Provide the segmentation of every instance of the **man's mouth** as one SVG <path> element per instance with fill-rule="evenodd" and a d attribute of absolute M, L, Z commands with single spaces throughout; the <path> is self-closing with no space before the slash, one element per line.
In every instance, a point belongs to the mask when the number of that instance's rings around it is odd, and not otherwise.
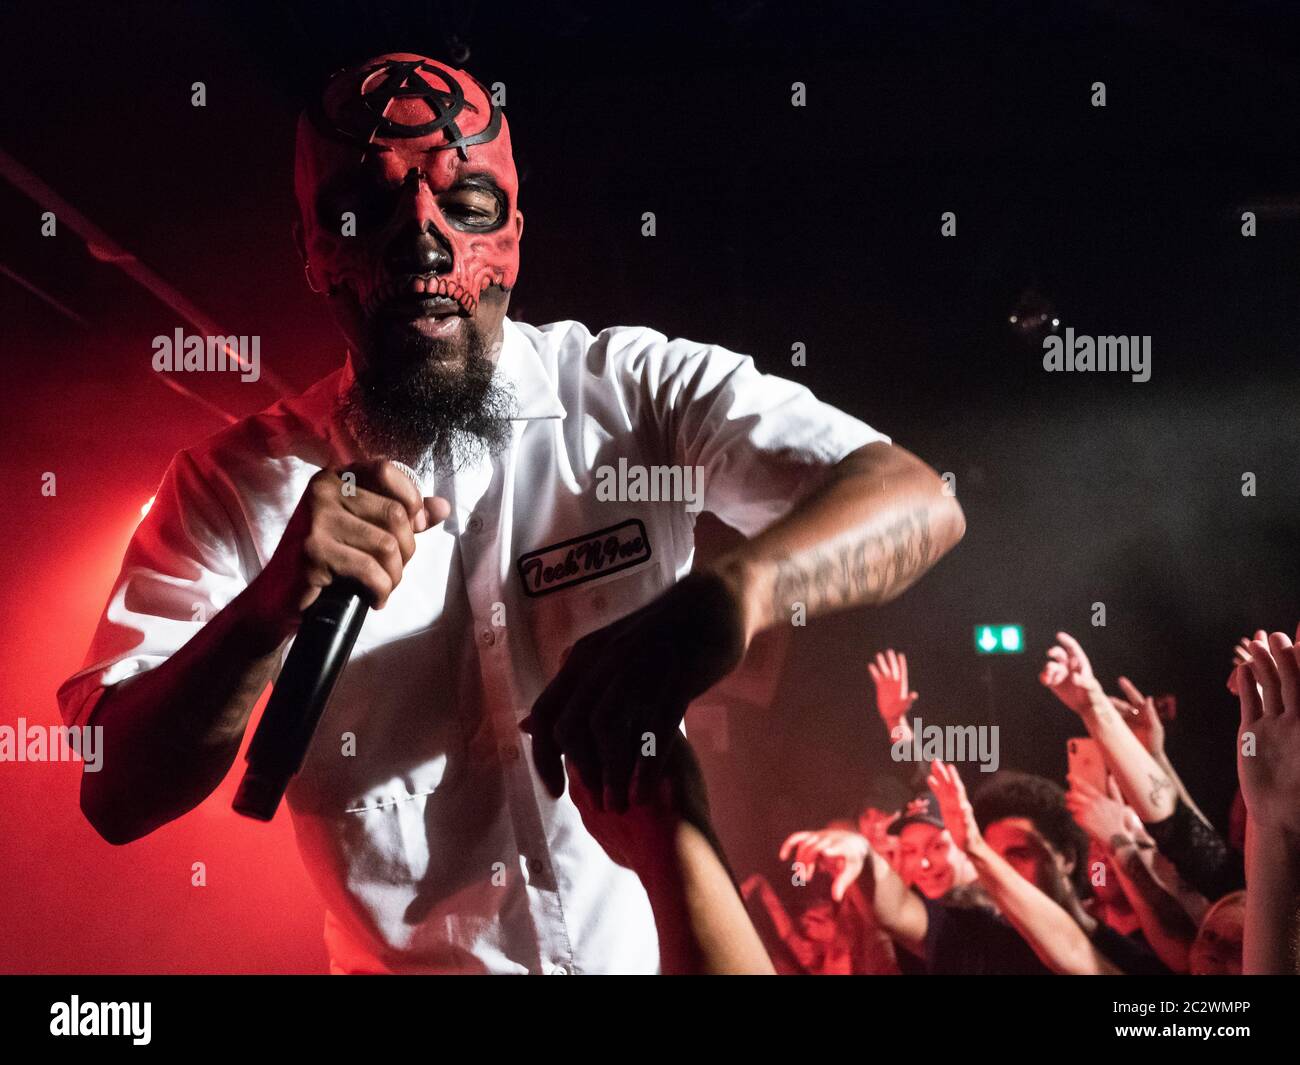
<path fill-rule="evenodd" d="M 382 314 L 405 319 L 444 319 L 452 317 L 469 317 L 470 313 L 462 303 L 449 293 L 446 279 L 418 275 L 384 281 L 371 297 L 371 314 Z"/>

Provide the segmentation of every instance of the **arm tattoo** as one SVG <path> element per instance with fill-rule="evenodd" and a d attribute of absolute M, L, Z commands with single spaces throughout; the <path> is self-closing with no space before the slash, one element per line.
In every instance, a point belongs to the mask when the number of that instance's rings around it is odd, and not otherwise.
<path fill-rule="evenodd" d="M 839 606 L 882 603 L 894 597 L 923 573 L 934 559 L 929 511 L 924 508 L 916 508 L 883 526 L 836 543 L 819 545 L 794 557 L 788 556 L 778 559 L 773 586 L 773 616 L 784 621 L 795 603 L 802 603 L 810 615 Z"/>
<path fill-rule="evenodd" d="M 1149 799 L 1152 804 L 1158 804 L 1165 790 L 1173 787 L 1167 779 L 1150 773 L 1149 778 L 1151 785 L 1151 790 L 1149 794 Z"/>

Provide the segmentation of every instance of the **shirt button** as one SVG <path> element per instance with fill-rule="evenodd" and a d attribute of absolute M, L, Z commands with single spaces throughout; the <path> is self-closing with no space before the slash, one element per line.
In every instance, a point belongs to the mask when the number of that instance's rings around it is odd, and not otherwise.
<path fill-rule="evenodd" d="M 510 761 L 517 761 L 521 755 L 518 747 L 514 745 L 511 745 L 507 747 L 505 752 L 507 757 Z"/>
<path fill-rule="evenodd" d="M 544 875 L 546 871 L 546 867 L 545 862 L 538 859 L 530 858 L 528 861 L 528 867 L 531 874 L 538 876 Z"/>
<path fill-rule="evenodd" d="M 491 630 L 484 629 L 480 634 L 481 643 L 485 646 L 491 646 L 495 644 L 497 639 L 496 634 Z"/>
<path fill-rule="evenodd" d="M 467 531 L 474 533 L 478 532 L 482 527 L 483 522 L 478 515 L 472 515 L 468 520 L 466 524 Z"/>

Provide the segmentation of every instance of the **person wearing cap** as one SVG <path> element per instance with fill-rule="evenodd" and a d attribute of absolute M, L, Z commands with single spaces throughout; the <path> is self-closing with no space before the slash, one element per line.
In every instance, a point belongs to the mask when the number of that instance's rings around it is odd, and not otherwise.
<path fill-rule="evenodd" d="M 897 872 L 909 886 L 914 886 L 926 899 L 941 899 L 956 887 L 967 885 L 975 880 L 975 874 L 966 856 L 955 844 L 940 815 L 937 799 L 928 790 L 912 799 L 886 831 L 898 839 Z"/>
<path fill-rule="evenodd" d="M 834 876 L 832 896 L 869 909 L 900 948 L 900 965 L 905 972 L 932 975 L 1046 975 L 1067 969 L 1045 950 L 1042 957 L 1016 926 L 1005 917 L 986 888 L 966 848 L 979 832 L 960 819 L 955 833 L 946 824 L 944 807 L 933 789 L 948 783 L 937 763 L 932 763 L 931 789 L 913 799 L 888 829 L 901 839 L 898 871 L 859 835 L 828 830 L 792 835 L 781 850 L 783 859 L 792 855 L 808 867 L 827 868 Z M 1064 932 L 1066 942 L 1087 951 L 1087 939 L 1068 914 L 996 854 L 988 859 L 1001 876 L 995 888 L 1017 911 L 1030 910 L 1037 930 L 1049 926 L 1054 933 Z M 1104 959 L 1090 957 L 1091 971 L 1111 971 Z M 919 961 L 919 966 L 904 961 L 908 954 Z M 985 847 L 976 851 L 983 858 L 991 852 Z M 949 801 L 951 810 L 962 809 Z"/>

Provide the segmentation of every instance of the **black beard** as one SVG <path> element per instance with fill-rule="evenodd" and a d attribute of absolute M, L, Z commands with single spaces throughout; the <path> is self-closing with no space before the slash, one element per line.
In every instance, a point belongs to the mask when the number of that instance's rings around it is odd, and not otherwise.
<path fill-rule="evenodd" d="M 517 409 L 516 398 L 510 386 L 494 380 L 495 366 L 488 356 L 482 333 L 471 318 L 461 324 L 465 334 L 463 370 L 450 370 L 445 360 L 458 352 L 448 341 L 427 338 L 411 329 L 389 323 L 378 316 L 367 325 L 366 364 L 340 402 L 340 412 L 346 426 L 370 458 L 393 458 L 424 472 L 434 469 L 453 472 L 502 451 L 512 438 L 511 420 Z"/>

